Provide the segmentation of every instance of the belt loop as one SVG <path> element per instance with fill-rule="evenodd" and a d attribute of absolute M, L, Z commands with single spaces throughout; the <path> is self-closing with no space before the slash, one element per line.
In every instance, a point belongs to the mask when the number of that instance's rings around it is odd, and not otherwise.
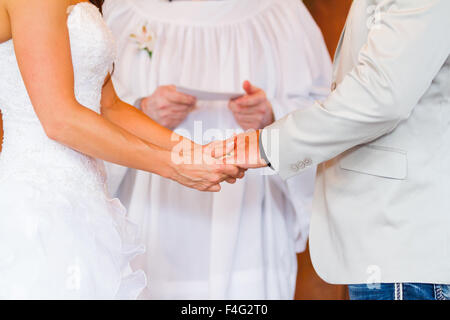
<path fill-rule="evenodd" d="M 403 284 L 401 283 L 395 283 L 395 300 L 403 300 Z"/>

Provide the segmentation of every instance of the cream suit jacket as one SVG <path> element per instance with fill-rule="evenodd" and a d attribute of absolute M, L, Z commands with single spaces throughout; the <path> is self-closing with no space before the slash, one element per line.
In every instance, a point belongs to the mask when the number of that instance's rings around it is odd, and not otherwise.
<path fill-rule="evenodd" d="M 263 148 L 273 167 L 285 179 L 295 176 L 310 166 L 319 165 L 310 235 L 311 258 L 317 272 L 326 282 L 347 284 L 409 282 L 450 284 L 450 9 L 450 0 L 354 0 L 335 59 L 333 92 L 326 100 L 291 114 L 265 129 L 261 135 Z"/>

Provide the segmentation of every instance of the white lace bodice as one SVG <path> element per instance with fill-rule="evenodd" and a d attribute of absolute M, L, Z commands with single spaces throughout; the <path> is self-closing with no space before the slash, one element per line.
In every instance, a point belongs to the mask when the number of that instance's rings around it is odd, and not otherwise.
<path fill-rule="evenodd" d="M 86 190 L 93 188 L 98 189 L 99 179 L 103 180 L 103 174 L 97 161 L 49 139 L 46 135 L 35 113 L 21 76 L 14 51 L 13 40 L 0 44 L 0 108 L 3 114 L 4 130 L 4 139 L 3 150 L 0 156 L 0 180 L 12 177 L 55 187 L 75 187 Z M 68 8 L 68 23 L 75 82 L 75 96 L 80 104 L 99 113 L 102 87 L 108 73 L 112 68 L 114 57 L 114 43 L 112 35 L 104 22 L 98 9 L 90 3 L 83 2 Z"/>

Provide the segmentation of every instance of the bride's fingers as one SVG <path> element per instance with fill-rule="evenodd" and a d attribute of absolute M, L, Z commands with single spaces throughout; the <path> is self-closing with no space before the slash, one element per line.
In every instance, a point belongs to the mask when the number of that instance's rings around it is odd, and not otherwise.
<path fill-rule="evenodd" d="M 245 172 L 246 174 L 247 169 L 241 168 L 239 168 L 239 174 L 238 179 L 243 179 L 245 176 Z"/>
<path fill-rule="evenodd" d="M 216 184 L 218 185 L 214 185 L 205 190 L 207 192 L 219 192 L 221 191 L 221 187 L 220 184 Z"/>
<path fill-rule="evenodd" d="M 239 168 L 233 165 L 229 165 L 223 164 L 225 165 L 221 165 L 219 168 L 220 173 L 224 176 L 224 179 L 231 178 L 238 178 L 241 174 L 241 172 Z"/>
<path fill-rule="evenodd" d="M 227 183 L 231 184 L 235 184 L 237 180 L 238 179 L 233 178 L 229 178 L 225 180 Z"/>
<path fill-rule="evenodd" d="M 222 141 L 215 141 L 210 143 L 204 147 L 204 154 L 205 154 L 209 157 L 215 158 L 219 158 L 223 156 L 221 155 L 220 154 L 221 143 L 222 145 L 223 141 Z"/>
<path fill-rule="evenodd" d="M 235 150 L 236 142 L 236 135 L 233 136 L 233 137 L 227 140 L 225 140 L 225 144 L 226 154 L 230 154 L 231 153 Z"/>

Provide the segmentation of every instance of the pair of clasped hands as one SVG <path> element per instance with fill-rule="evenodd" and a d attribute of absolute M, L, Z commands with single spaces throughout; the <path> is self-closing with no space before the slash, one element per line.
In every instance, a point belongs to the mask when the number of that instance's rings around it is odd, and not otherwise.
<path fill-rule="evenodd" d="M 229 108 L 238 123 L 245 132 L 223 141 L 216 141 L 204 146 L 198 145 L 187 139 L 183 139 L 172 151 L 172 162 L 177 163 L 178 175 L 173 179 L 188 187 L 202 191 L 213 192 L 221 191 L 221 182 L 234 183 L 245 176 L 245 172 L 249 169 L 265 167 L 267 163 L 260 157 L 259 142 L 259 130 L 271 124 L 274 119 L 272 107 L 263 90 L 253 86 L 250 82 L 245 81 L 243 85 L 246 95 L 229 102 Z M 177 92 L 174 86 L 164 86 L 157 89 L 153 95 L 142 100 L 141 105 L 142 111 L 159 123 L 169 129 L 173 129 L 180 124 L 195 107 L 196 98 Z"/>
<path fill-rule="evenodd" d="M 248 169 L 261 168 L 267 166 L 266 162 L 260 157 L 259 150 L 259 131 L 252 130 L 235 136 L 227 140 L 221 141 L 216 141 L 204 146 L 198 145 L 187 139 L 179 144 L 184 145 L 192 146 L 190 147 L 175 148 L 172 152 L 174 158 L 183 160 L 177 161 L 176 170 L 178 173 L 176 177 L 171 178 L 185 186 L 201 191 L 210 192 L 218 192 L 222 189 L 220 183 L 225 182 L 233 184 L 239 179 L 244 178 L 245 173 Z"/>

